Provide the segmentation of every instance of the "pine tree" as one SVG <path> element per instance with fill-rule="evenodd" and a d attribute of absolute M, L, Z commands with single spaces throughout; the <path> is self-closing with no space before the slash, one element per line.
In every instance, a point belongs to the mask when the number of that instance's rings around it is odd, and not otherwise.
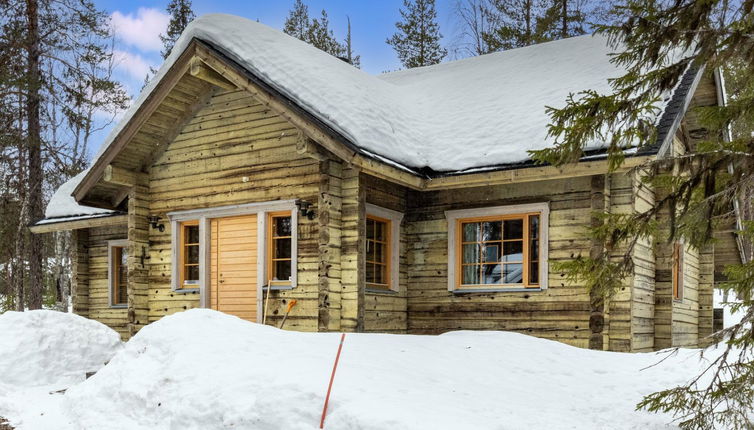
<path fill-rule="evenodd" d="M 625 75 L 612 81 L 612 91 L 601 93 L 586 89 L 567 98 L 563 108 L 547 108 L 551 121 L 548 132 L 555 141 L 554 147 L 531 153 L 537 161 L 561 165 L 577 161 L 584 154 L 584 142 L 604 141 L 607 145 L 609 166 L 614 170 L 623 163 L 624 149 L 656 141 L 655 119 L 661 94 L 674 90 L 688 69 L 712 71 L 732 67 L 736 69 L 733 95 L 725 106 L 698 107 L 693 111 L 706 132 L 699 137 L 693 152 L 685 155 L 659 157 L 637 168 L 645 182 L 661 192 L 655 204 L 644 212 L 633 214 L 602 214 L 602 223 L 590 230 L 594 240 L 610 245 L 613 251 L 623 254 L 622 258 L 612 259 L 609 252 L 553 265 L 553 271 L 566 273 L 568 280 L 582 283 L 592 292 L 608 298 L 622 287 L 622 280 L 632 273 L 632 252 L 638 238 L 654 238 L 658 233 L 654 220 L 663 211 L 670 216 L 670 232 L 656 239 L 670 243 L 680 238 L 697 250 L 711 245 L 716 228 L 741 212 L 739 206 L 751 207 L 754 184 L 754 138 L 750 133 L 754 119 L 754 1 L 731 2 L 727 0 L 695 1 L 630 0 L 610 13 L 612 24 L 598 26 L 599 32 L 607 35 L 616 54 L 611 61 L 627 70 Z M 730 309 L 744 312 L 742 321 L 715 334 L 711 341 L 722 346 L 705 353 L 709 366 L 696 378 L 684 385 L 669 388 L 645 397 L 637 406 L 651 411 L 673 413 L 682 429 L 752 429 L 754 413 L 754 262 L 749 253 L 741 264 L 730 264 L 725 269 L 726 280 L 721 287 L 738 298 Z M 750 245 L 754 237 L 754 222 L 744 219 L 742 229 L 736 233 L 740 240 Z"/>
<path fill-rule="evenodd" d="M 587 22 L 587 15 L 584 11 L 584 0 L 545 0 L 543 14 L 536 19 L 536 29 L 537 39 L 542 40 L 553 40 L 586 34 L 588 25 Z"/>
<path fill-rule="evenodd" d="M 308 11 L 308 6 L 304 4 L 302 0 L 296 0 L 292 9 L 289 13 L 284 24 L 283 32 L 289 35 L 297 38 L 301 40 L 308 41 L 310 22 Z"/>
<path fill-rule="evenodd" d="M 393 47 L 404 67 L 409 68 L 438 64 L 447 54 L 447 50 L 440 45 L 441 35 L 437 21 L 437 14 L 434 0 L 404 0 L 404 6 L 400 11 L 402 20 L 396 23 L 397 32 L 386 42 Z"/>
<path fill-rule="evenodd" d="M 492 0 L 486 12 L 491 24 L 491 28 L 483 33 L 482 38 L 488 45 L 491 51 L 505 50 L 532 45 L 543 41 L 536 32 L 537 18 L 542 15 L 542 8 L 533 0 Z"/>
<path fill-rule="evenodd" d="M 195 17 L 192 7 L 191 0 L 171 0 L 167 7 L 167 11 L 171 17 L 165 35 L 160 34 L 160 38 L 165 48 L 160 53 L 165 60 L 169 55 L 175 43 L 183 32 L 186 27 Z"/>
<path fill-rule="evenodd" d="M 348 61 L 351 64 L 360 69 L 360 55 L 355 55 L 353 51 L 352 45 L 351 34 L 351 26 L 350 17 L 347 16 L 347 35 L 344 44 L 345 53 L 345 57 Z"/>
<path fill-rule="evenodd" d="M 329 26 L 329 21 L 326 10 L 321 10 L 321 17 L 318 19 L 312 19 L 308 28 L 306 41 L 312 45 L 336 57 L 342 57 L 346 54 L 344 46 L 338 41 Z"/>

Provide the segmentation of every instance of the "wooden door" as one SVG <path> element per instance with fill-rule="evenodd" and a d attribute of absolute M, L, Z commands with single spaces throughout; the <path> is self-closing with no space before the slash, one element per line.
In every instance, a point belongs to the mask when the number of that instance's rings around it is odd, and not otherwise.
<path fill-rule="evenodd" d="M 257 241 L 258 231 L 256 214 L 234 217 L 220 218 L 211 220 L 211 229 L 210 250 L 211 256 L 210 279 L 211 284 L 209 302 L 212 309 L 228 313 L 253 322 L 257 322 Z"/>

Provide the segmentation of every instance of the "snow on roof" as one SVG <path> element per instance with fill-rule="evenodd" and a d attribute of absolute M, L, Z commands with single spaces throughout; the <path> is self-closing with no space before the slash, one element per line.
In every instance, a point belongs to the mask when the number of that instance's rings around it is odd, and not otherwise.
<path fill-rule="evenodd" d="M 78 204 L 72 196 L 73 191 L 89 170 L 85 170 L 67 181 L 56 190 L 47 206 L 45 213 L 45 219 L 39 222 L 38 224 L 66 221 L 113 214 L 115 212 L 110 210 L 85 206 Z"/>
<path fill-rule="evenodd" d="M 528 150 L 545 148 L 550 143 L 546 136 L 549 119 L 545 112 L 545 106 L 562 106 L 568 94 L 588 89 L 604 92 L 610 91 L 608 79 L 621 76 L 623 72 L 609 61 L 611 51 L 604 36 L 582 36 L 431 66 L 373 76 L 304 42 L 258 22 L 228 14 L 209 14 L 196 19 L 188 25 L 165 62 L 103 143 L 95 159 L 105 152 L 187 46 L 195 39 L 208 43 L 323 122 L 368 155 L 395 166 L 416 171 L 428 168 L 437 172 L 460 172 L 480 168 L 518 163 L 529 159 Z M 600 148 L 599 144 L 589 143 L 590 149 Z M 58 216 L 73 214 L 54 210 Z"/>

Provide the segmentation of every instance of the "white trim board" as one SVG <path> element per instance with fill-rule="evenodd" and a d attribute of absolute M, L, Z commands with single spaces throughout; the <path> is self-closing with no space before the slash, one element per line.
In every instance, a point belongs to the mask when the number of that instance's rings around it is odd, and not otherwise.
<path fill-rule="evenodd" d="M 366 202 L 366 214 L 385 219 L 390 220 L 391 227 L 390 236 L 391 240 L 390 247 L 390 265 L 391 269 L 390 278 L 390 291 L 398 292 L 400 289 L 399 281 L 400 275 L 400 260 L 401 224 L 404 214 L 400 212 L 378 206 Z"/>
<path fill-rule="evenodd" d="M 176 292 L 194 292 L 198 289 L 182 289 L 177 286 L 178 280 L 178 248 L 179 244 L 178 225 L 181 221 L 199 220 L 200 238 L 199 253 L 201 257 L 200 266 L 200 282 L 198 288 L 200 295 L 200 307 L 210 308 L 209 288 L 210 282 L 210 262 L 211 219 L 248 215 L 257 215 L 257 306 L 257 321 L 262 322 L 263 302 L 263 295 L 266 287 L 267 271 L 266 259 L 267 255 L 267 212 L 290 211 L 291 215 L 292 234 L 291 243 L 291 281 L 290 288 L 295 288 L 297 284 L 297 252 L 298 230 L 298 209 L 296 205 L 296 200 L 278 200 L 272 201 L 170 212 L 167 215 L 171 225 L 171 269 L 172 273 L 171 282 L 171 289 Z"/>
<path fill-rule="evenodd" d="M 522 213 L 540 212 L 540 226 L 539 273 L 539 288 L 529 288 L 524 290 L 531 291 L 546 290 L 548 285 L 548 262 L 549 202 L 535 203 L 466 209 L 445 211 L 445 215 L 448 223 L 448 291 L 455 292 L 467 292 L 467 290 L 457 289 L 455 285 L 456 275 L 456 224 L 459 219 L 501 215 L 510 215 Z M 508 287 L 502 286 L 498 288 L 482 288 L 472 291 L 518 291 L 523 289 L 519 287 Z"/>

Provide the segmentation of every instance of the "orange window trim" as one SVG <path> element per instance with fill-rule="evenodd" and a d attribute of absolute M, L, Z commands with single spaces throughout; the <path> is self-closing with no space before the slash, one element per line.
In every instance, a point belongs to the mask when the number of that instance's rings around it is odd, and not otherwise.
<path fill-rule="evenodd" d="M 541 229 L 541 212 L 531 212 L 526 213 L 499 215 L 493 215 L 480 217 L 462 218 L 456 220 L 455 244 L 456 262 L 456 275 L 455 284 L 457 289 L 496 288 L 539 288 L 539 283 L 530 283 L 530 264 L 535 261 L 540 262 L 539 251 L 541 248 L 541 243 L 539 244 L 538 257 L 536 260 L 530 258 L 529 246 L 531 242 L 529 220 L 530 216 L 540 216 L 539 225 Z M 498 284 L 462 284 L 463 268 L 463 224 L 490 221 L 496 221 L 517 220 L 519 219 L 523 221 L 522 234 L 523 247 L 522 252 L 523 261 L 521 263 L 523 267 L 523 278 L 524 282 L 520 283 Z M 541 230 L 537 236 L 537 240 L 541 242 L 542 236 Z M 505 243 L 504 237 L 499 241 L 490 241 L 495 242 Z M 503 264 L 498 262 L 489 264 Z M 487 243 L 485 242 L 472 242 L 475 243 Z M 483 266 L 484 262 L 478 265 Z"/>
<path fill-rule="evenodd" d="M 274 241 L 277 239 L 291 239 L 291 246 L 293 247 L 292 233 L 295 226 L 292 225 L 292 215 L 290 211 L 282 211 L 278 212 L 271 212 L 267 214 L 267 253 L 266 257 L 267 263 L 267 282 L 271 285 L 289 285 L 291 281 L 289 280 L 274 280 L 275 276 L 275 261 L 291 261 L 291 273 L 293 273 L 292 258 L 275 258 L 274 253 Z M 291 219 L 291 236 L 274 236 L 274 218 L 284 218 L 289 216 Z M 291 248 L 291 253 L 294 251 Z"/>
<path fill-rule="evenodd" d="M 199 266 L 199 263 L 187 263 L 188 254 L 187 247 L 192 246 L 199 246 L 199 243 L 187 243 L 186 227 L 199 225 L 199 220 L 193 220 L 191 221 L 184 221 L 179 223 L 180 233 L 180 244 L 179 251 L 181 254 L 179 257 L 180 270 L 179 271 L 180 275 L 179 288 L 183 288 L 185 285 L 187 268 L 191 266 Z M 191 288 L 195 286 L 190 283 Z"/>
<path fill-rule="evenodd" d="M 384 278 L 387 282 L 383 283 L 366 282 L 367 286 L 378 289 L 384 289 L 389 290 L 392 285 L 391 249 L 392 245 L 391 240 L 392 220 L 371 215 L 367 215 L 366 219 L 385 224 L 385 241 L 378 241 L 375 239 L 365 239 L 367 248 L 369 246 L 369 242 L 382 244 L 385 251 L 385 261 L 381 263 L 380 262 L 367 260 L 365 255 L 365 262 L 367 265 L 372 264 L 379 266 L 385 270 Z"/>

